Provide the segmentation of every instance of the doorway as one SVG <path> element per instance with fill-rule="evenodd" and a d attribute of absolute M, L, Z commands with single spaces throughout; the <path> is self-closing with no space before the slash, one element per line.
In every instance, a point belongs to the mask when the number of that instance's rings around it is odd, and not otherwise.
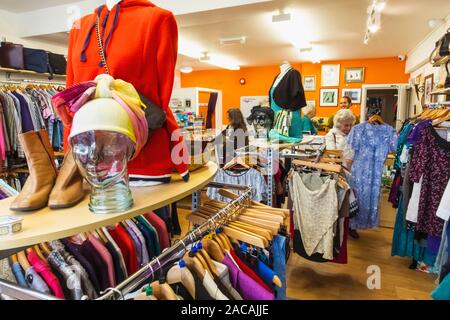
<path fill-rule="evenodd" d="M 408 115 L 408 95 L 407 90 L 410 85 L 404 84 L 393 84 L 391 85 L 363 85 L 361 112 L 361 122 L 367 121 L 372 115 L 376 114 L 380 115 L 385 123 L 399 130 Z"/>

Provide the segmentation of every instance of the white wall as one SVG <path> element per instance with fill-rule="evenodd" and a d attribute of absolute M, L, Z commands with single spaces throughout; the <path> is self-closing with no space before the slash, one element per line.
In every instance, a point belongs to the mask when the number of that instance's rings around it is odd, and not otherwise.
<path fill-rule="evenodd" d="M 406 72 L 411 74 L 411 79 L 414 79 L 421 74 L 423 78 L 433 73 L 435 83 L 438 81 L 439 69 L 432 66 L 429 62 L 429 56 L 435 47 L 435 43 L 445 34 L 447 29 L 450 28 L 450 15 L 446 17 L 446 22 L 432 32 L 420 43 L 413 50 L 408 53 L 408 58 L 406 64 Z M 414 87 L 411 92 L 411 97 L 409 113 L 410 116 L 417 112 L 421 112 L 422 108 L 420 102 L 417 98 Z M 440 99 L 445 98 L 442 95 Z"/>

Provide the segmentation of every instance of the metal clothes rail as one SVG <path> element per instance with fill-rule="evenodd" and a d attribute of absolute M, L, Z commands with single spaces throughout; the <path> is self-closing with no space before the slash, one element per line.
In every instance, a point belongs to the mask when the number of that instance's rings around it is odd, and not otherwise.
<path fill-rule="evenodd" d="M 214 188 L 221 188 L 239 190 L 244 191 L 237 199 L 232 201 L 225 207 L 219 211 L 204 223 L 188 233 L 186 236 L 156 258 L 114 288 L 108 288 L 98 300 L 121 299 L 127 294 L 136 290 L 141 287 L 143 283 L 148 283 L 150 277 L 154 278 L 155 273 L 173 261 L 182 257 L 187 251 L 189 246 L 200 240 L 205 236 L 210 233 L 236 215 L 240 213 L 244 206 L 251 198 L 251 188 L 243 186 L 238 186 L 212 182 L 207 186 Z"/>

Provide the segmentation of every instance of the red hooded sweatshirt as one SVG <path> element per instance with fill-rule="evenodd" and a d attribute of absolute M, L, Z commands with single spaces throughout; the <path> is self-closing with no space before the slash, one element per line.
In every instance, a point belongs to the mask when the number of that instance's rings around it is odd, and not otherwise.
<path fill-rule="evenodd" d="M 189 177 L 186 157 L 189 157 L 182 138 L 172 142 L 171 135 L 179 127 L 169 106 L 174 80 L 174 74 L 177 57 L 178 45 L 178 32 L 176 20 L 172 13 L 158 7 L 146 0 L 123 0 L 109 12 L 105 5 L 101 6 L 92 14 L 86 16 L 76 22 L 70 33 L 67 72 L 67 87 L 71 86 L 80 82 L 92 80 L 99 74 L 106 73 L 101 63 L 95 28 L 95 20 L 100 15 L 101 30 L 106 56 L 107 63 L 111 76 L 131 83 L 138 91 L 164 110 L 168 116 L 164 127 L 154 131 L 147 144 L 136 158 L 129 163 L 130 180 L 139 180 L 169 182 L 174 166 L 186 181 Z M 171 155 L 172 151 L 184 159 L 181 164 L 173 163 Z M 65 123 L 65 147 L 71 128 L 71 123 Z"/>

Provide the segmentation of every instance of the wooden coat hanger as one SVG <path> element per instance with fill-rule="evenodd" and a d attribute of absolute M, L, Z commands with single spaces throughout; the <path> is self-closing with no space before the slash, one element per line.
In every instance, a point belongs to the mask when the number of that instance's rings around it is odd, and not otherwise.
<path fill-rule="evenodd" d="M 36 252 L 40 259 L 44 260 L 42 261 L 47 261 L 44 255 L 40 249 L 38 245 L 36 245 L 34 246 L 33 247 L 26 250 L 28 254 L 29 253 L 34 250 Z"/>
<path fill-rule="evenodd" d="M 108 240 L 102 229 L 97 229 L 96 231 L 100 238 L 103 242 L 104 244 L 108 243 Z"/>
<path fill-rule="evenodd" d="M 384 124 L 384 122 L 381 116 L 377 114 L 372 116 L 371 116 L 368 121 L 370 124 L 374 124 L 376 125 L 380 124 Z"/>
<path fill-rule="evenodd" d="M 20 251 L 17 255 L 18 260 L 21 266 L 24 271 L 27 271 L 31 266 L 26 256 L 26 255 L 25 251 Z"/>
<path fill-rule="evenodd" d="M 227 226 L 223 227 L 223 232 L 228 236 L 237 240 L 239 240 L 255 246 L 261 248 L 266 248 L 269 246 L 269 242 L 264 238 L 254 233 L 249 232 L 244 229 L 234 226 Z"/>
<path fill-rule="evenodd" d="M 39 244 L 39 246 L 42 250 L 44 254 L 48 257 L 51 253 L 52 250 L 49 248 L 48 244 L 44 242 L 44 243 Z"/>
<path fill-rule="evenodd" d="M 236 220 L 239 221 L 243 222 L 256 226 L 264 228 L 267 230 L 269 230 L 272 234 L 274 237 L 279 232 L 281 225 L 281 224 L 276 222 L 265 220 L 260 218 L 256 218 L 245 216 L 238 216 Z"/>
<path fill-rule="evenodd" d="M 210 274 L 216 276 L 214 277 L 219 277 L 220 274 L 217 269 L 207 251 L 202 248 L 202 250 L 201 248 L 197 254 L 198 255 L 199 255 L 203 258 L 206 263 L 208 267 L 208 272 L 209 270 Z"/>
<path fill-rule="evenodd" d="M 13 254 L 10 258 L 13 264 L 16 263 L 18 263 L 18 259 L 17 254 Z"/>
<path fill-rule="evenodd" d="M 271 232 L 263 228 L 248 224 L 243 222 L 236 221 L 234 222 L 230 222 L 229 225 L 231 226 L 235 226 L 237 227 L 259 235 L 263 237 L 268 241 L 271 241 L 273 238 Z"/>
<path fill-rule="evenodd" d="M 181 283 L 188 291 L 191 296 L 191 297 L 195 298 L 196 296 L 195 285 L 195 281 L 190 271 L 185 267 L 181 267 L 177 265 L 176 265 L 169 269 L 169 270 L 166 276 L 166 279 L 168 284 Z"/>
<path fill-rule="evenodd" d="M 235 157 L 235 158 L 226 164 L 224 165 L 223 170 L 228 170 L 233 168 L 234 166 L 239 165 L 245 168 L 246 169 L 250 169 L 251 167 L 245 163 L 245 161 L 240 157 Z"/>
<path fill-rule="evenodd" d="M 153 288 L 153 295 L 159 300 L 167 300 L 174 301 L 178 300 L 178 297 L 170 286 L 167 282 L 162 283 L 159 281 L 155 281 L 149 285 Z"/>
<path fill-rule="evenodd" d="M 203 247 L 214 260 L 218 262 L 222 263 L 225 258 L 224 254 L 224 250 L 219 244 L 219 243 L 213 240 L 207 240 L 203 239 L 202 242 Z"/>
<path fill-rule="evenodd" d="M 204 277 L 205 277 L 206 271 L 205 269 L 198 259 L 194 259 L 194 257 L 191 257 L 189 252 L 188 252 L 184 255 L 183 260 L 185 261 L 186 265 L 190 270 L 192 272 L 196 272 L 197 276 L 203 281 Z"/>

